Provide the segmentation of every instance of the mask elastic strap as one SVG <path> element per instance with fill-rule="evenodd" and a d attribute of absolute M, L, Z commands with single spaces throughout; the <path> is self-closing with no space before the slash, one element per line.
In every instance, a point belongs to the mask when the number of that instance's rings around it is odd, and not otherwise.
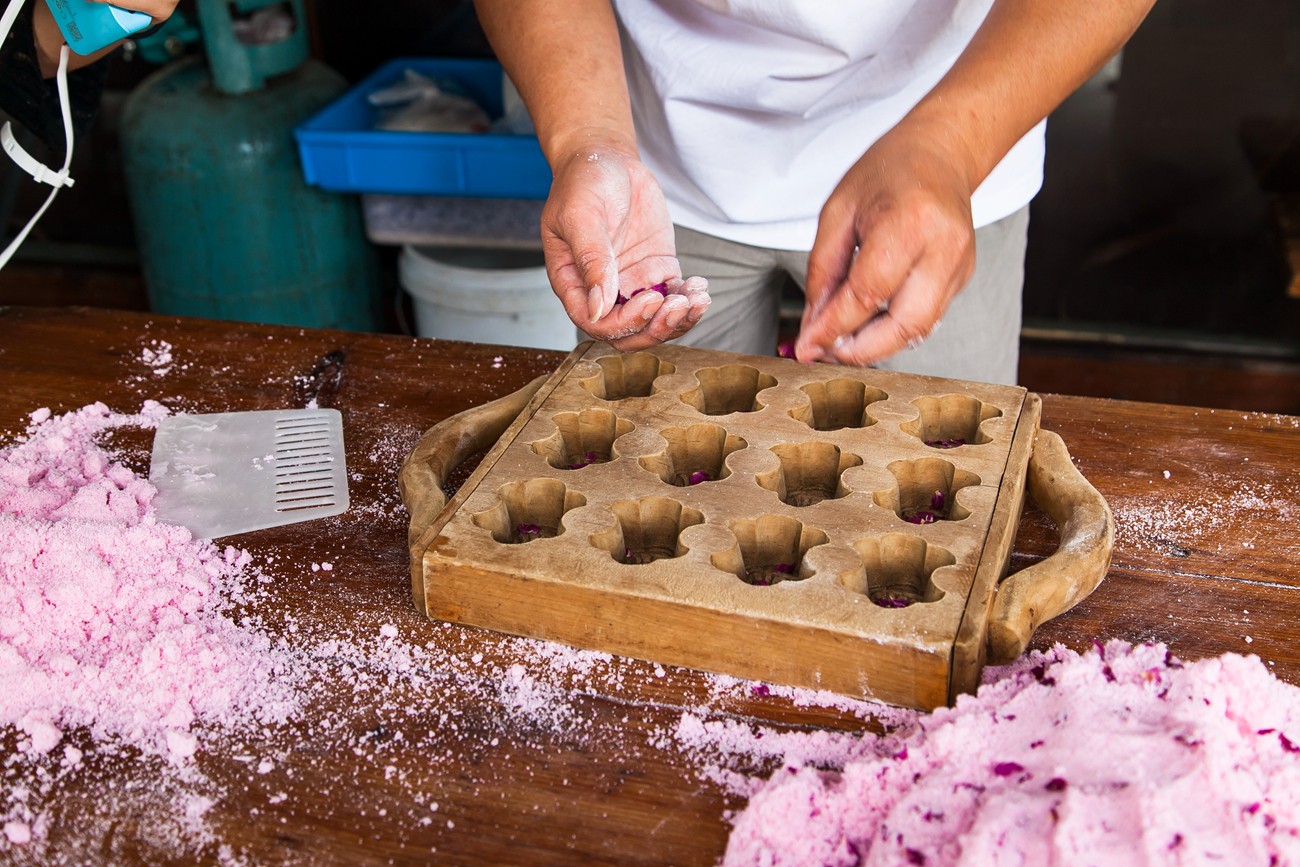
<path fill-rule="evenodd" d="M 68 173 L 73 154 L 74 143 L 68 83 L 69 48 L 66 44 L 61 46 L 56 83 L 59 98 L 66 145 L 65 155 L 62 168 L 56 172 L 41 164 L 21 147 L 13 136 L 10 124 L 6 122 L 0 129 L 0 144 L 13 160 L 37 181 L 50 184 L 52 188 L 48 197 L 31 219 L 0 254 L 0 269 L 5 266 L 53 201 L 62 187 L 72 186 L 74 182 Z M 12 27 L 12 19 L 9 13 L 21 5 L 21 0 L 15 0 L 0 19 L 0 43 L 7 34 L 8 27 Z"/>

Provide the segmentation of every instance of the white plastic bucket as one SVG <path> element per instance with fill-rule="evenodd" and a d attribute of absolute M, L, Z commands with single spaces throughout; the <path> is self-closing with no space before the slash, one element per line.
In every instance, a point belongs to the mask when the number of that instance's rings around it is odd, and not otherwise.
<path fill-rule="evenodd" d="M 399 282 L 412 298 L 418 336 L 569 351 L 577 344 L 577 331 L 550 287 L 540 251 L 482 248 L 415 247 L 407 244 L 399 257 Z"/>

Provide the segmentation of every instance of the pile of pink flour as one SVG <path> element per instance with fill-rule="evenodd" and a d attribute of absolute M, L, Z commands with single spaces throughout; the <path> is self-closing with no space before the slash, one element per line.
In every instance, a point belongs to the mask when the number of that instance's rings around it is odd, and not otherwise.
<path fill-rule="evenodd" d="M 296 706 L 288 664 L 266 637 L 241 627 L 227 612 L 247 577 L 248 556 L 228 547 L 224 552 L 180 528 L 157 523 L 150 505 L 156 490 L 94 443 L 96 435 L 121 426 L 153 427 L 168 410 L 150 401 L 137 416 L 114 413 L 100 403 L 54 418 L 47 409 L 35 412 L 24 442 L 0 451 L 0 725 L 15 725 L 24 735 L 18 751 L 39 756 L 59 745 L 64 728 L 85 727 L 97 738 L 108 738 L 182 762 L 200 746 L 192 727 L 196 722 L 229 726 L 285 720 Z"/>
<path fill-rule="evenodd" d="M 1257 658 L 1230 655 L 1182 665 L 1160 645 L 1136 646 L 1116 641 L 1083 656 L 1059 647 L 1050 654 L 1034 654 L 1003 670 L 991 670 L 978 695 L 963 697 L 955 707 L 917 716 L 915 727 L 883 752 L 877 739 L 864 740 L 860 754 L 830 772 L 791 763 L 757 791 L 737 820 L 725 855 L 725 865 L 980 865 L 1271 865 L 1300 864 L 1300 690 L 1276 680 Z"/>

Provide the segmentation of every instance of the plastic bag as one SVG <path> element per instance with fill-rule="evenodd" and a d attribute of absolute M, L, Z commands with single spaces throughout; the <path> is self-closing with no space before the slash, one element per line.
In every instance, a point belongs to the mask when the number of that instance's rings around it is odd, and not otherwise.
<path fill-rule="evenodd" d="M 461 132 L 482 133 L 489 129 L 490 121 L 485 111 L 471 99 L 460 93 L 453 83 L 428 77 L 408 68 L 402 81 L 372 93 L 366 99 L 379 110 L 379 118 L 375 125 L 377 129 L 423 132 Z"/>
<path fill-rule="evenodd" d="M 296 28 L 293 16 L 282 6 L 261 7 L 246 18 L 238 18 L 232 21 L 232 31 L 235 37 L 241 44 L 252 45 L 274 44 L 285 40 L 292 36 Z"/>
<path fill-rule="evenodd" d="M 504 111 L 501 117 L 492 122 L 491 128 L 493 133 L 526 135 L 535 135 L 535 129 L 527 110 L 514 84 L 508 76 L 503 78 L 503 97 Z"/>

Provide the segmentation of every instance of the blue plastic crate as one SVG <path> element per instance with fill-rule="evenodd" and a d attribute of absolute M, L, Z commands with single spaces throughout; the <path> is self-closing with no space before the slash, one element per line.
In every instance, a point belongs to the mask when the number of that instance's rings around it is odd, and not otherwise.
<path fill-rule="evenodd" d="M 367 96 L 400 80 L 407 69 L 455 82 L 495 120 L 503 113 L 503 69 L 495 60 L 400 58 L 385 64 L 356 86 L 294 130 L 307 183 L 330 190 L 346 192 L 532 199 L 546 199 L 552 175 L 535 136 L 491 133 L 434 133 L 376 130 L 374 126 L 377 110 L 368 103 Z"/>

